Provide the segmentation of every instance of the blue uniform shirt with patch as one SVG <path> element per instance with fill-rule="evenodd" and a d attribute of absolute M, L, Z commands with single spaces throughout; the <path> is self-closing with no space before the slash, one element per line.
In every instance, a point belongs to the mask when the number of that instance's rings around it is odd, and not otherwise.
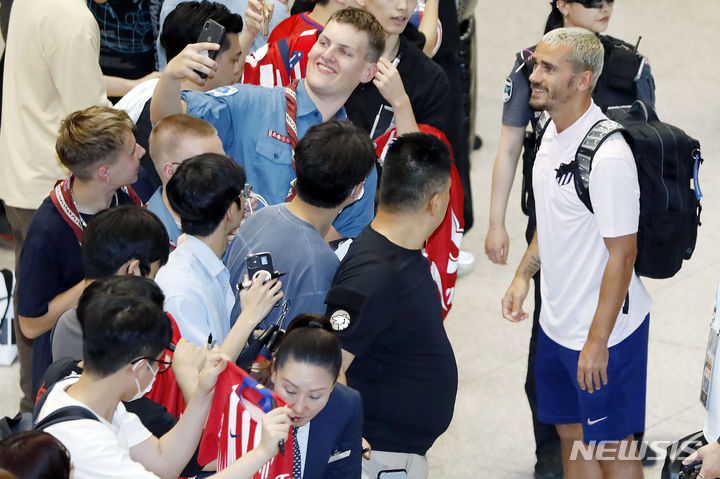
<path fill-rule="evenodd" d="M 261 195 L 271 204 L 277 204 L 285 201 L 295 174 L 292 164 L 292 146 L 282 138 L 287 137 L 285 116 L 286 112 L 285 88 L 281 87 L 269 88 L 252 85 L 235 85 L 216 89 L 206 93 L 187 91 L 182 92 L 182 98 L 187 104 L 187 113 L 210 122 L 217 130 L 226 153 L 245 169 L 247 179 L 255 192 Z M 356 237 L 374 216 L 374 200 L 377 183 L 377 171 L 373 168 L 365 182 L 365 193 L 362 199 L 344 209 L 332 225 L 343 237 Z M 322 116 L 310 98 L 301 79 L 297 87 L 297 116 L 296 121 L 298 137 L 302 138 L 310 127 L 322 122 Z M 345 109 L 341 108 L 334 117 L 340 121 L 346 121 Z"/>

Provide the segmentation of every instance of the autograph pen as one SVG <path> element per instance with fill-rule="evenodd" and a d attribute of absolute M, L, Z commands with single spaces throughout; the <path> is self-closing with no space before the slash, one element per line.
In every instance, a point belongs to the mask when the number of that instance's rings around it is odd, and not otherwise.
<path fill-rule="evenodd" d="M 284 456 L 285 452 L 285 443 L 284 439 L 280 439 L 282 440 L 279 440 L 278 445 L 280 453 Z M 271 400 L 271 405 L 273 409 L 277 408 L 277 403 L 274 397 L 272 397 Z"/>
<path fill-rule="evenodd" d="M 400 60 L 402 56 L 402 52 L 401 52 L 393 59 L 392 63 L 393 67 L 397 67 L 400 62 Z"/>

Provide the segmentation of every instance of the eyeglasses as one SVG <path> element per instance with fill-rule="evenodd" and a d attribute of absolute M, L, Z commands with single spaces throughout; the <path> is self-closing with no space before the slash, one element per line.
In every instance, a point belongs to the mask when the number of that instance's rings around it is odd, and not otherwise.
<path fill-rule="evenodd" d="M 149 357 L 140 357 L 130 362 L 130 364 L 135 364 L 139 362 L 144 359 L 149 363 L 154 362 L 158 363 L 158 368 L 157 373 L 163 373 L 167 371 L 171 366 L 172 362 L 167 354 L 163 354 L 162 359 L 153 358 Z"/>
<path fill-rule="evenodd" d="M 614 0 L 565 0 L 571 3 L 581 3 L 584 7 L 589 9 L 594 8 L 596 9 L 601 8 L 606 1 L 608 5 L 614 4 Z"/>
<path fill-rule="evenodd" d="M 243 211 L 245 208 L 244 204 L 247 199 L 251 197 L 252 193 L 252 185 L 246 182 L 241 192 L 235 200 L 234 200 L 239 208 Z"/>
<path fill-rule="evenodd" d="M 241 192 L 233 201 L 235 202 L 238 208 L 242 211 L 244 211 L 244 205 L 245 197 L 244 193 Z"/>

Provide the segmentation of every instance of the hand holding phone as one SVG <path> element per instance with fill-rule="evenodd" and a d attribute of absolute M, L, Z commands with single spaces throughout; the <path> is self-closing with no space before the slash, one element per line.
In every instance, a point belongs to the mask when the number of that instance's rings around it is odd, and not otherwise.
<path fill-rule="evenodd" d="M 203 27 L 196 43 L 202 43 L 204 42 L 215 43 L 222 45 L 225 35 L 225 27 L 211 19 L 208 19 L 203 26 Z M 218 50 L 202 50 L 200 53 L 214 60 L 218 54 Z M 198 75 L 204 80 L 207 76 L 205 73 L 197 71 Z"/>

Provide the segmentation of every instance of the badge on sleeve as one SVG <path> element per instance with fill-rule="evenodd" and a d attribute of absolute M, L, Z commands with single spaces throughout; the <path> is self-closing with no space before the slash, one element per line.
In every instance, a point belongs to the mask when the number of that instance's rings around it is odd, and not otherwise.
<path fill-rule="evenodd" d="M 327 305 L 326 313 L 326 317 L 330 318 L 330 323 L 333 329 L 336 333 L 347 334 L 353 334 L 353 332 L 361 322 L 363 312 L 367 298 L 367 293 L 359 289 L 350 286 L 340 285 L 334 285 L 330 290 L 325 301 Z"/>
<path fill-rule="evenodd" d="M 239 91 L 237 88 L 230 86 L 221 86 L 217 88 L 208 92 L 210 94 L 213 96 L 218 97 L 230 96 L 235 94 Z"/>
<path fill-rule="evenodd" d="M 334 331 L 338 332 L 343 331 L 349 327 L 351 320 L 350 315 L 347 311 L 343 310 L 338 310 L 331 314 L 330 323 Z"/>
<path fill-rule="evenodd" d="M 503 102 L 506 103 L 511 99 L 513 91 L 513 81 L 510 77 L 506 77 L 503 95 Z"/>

